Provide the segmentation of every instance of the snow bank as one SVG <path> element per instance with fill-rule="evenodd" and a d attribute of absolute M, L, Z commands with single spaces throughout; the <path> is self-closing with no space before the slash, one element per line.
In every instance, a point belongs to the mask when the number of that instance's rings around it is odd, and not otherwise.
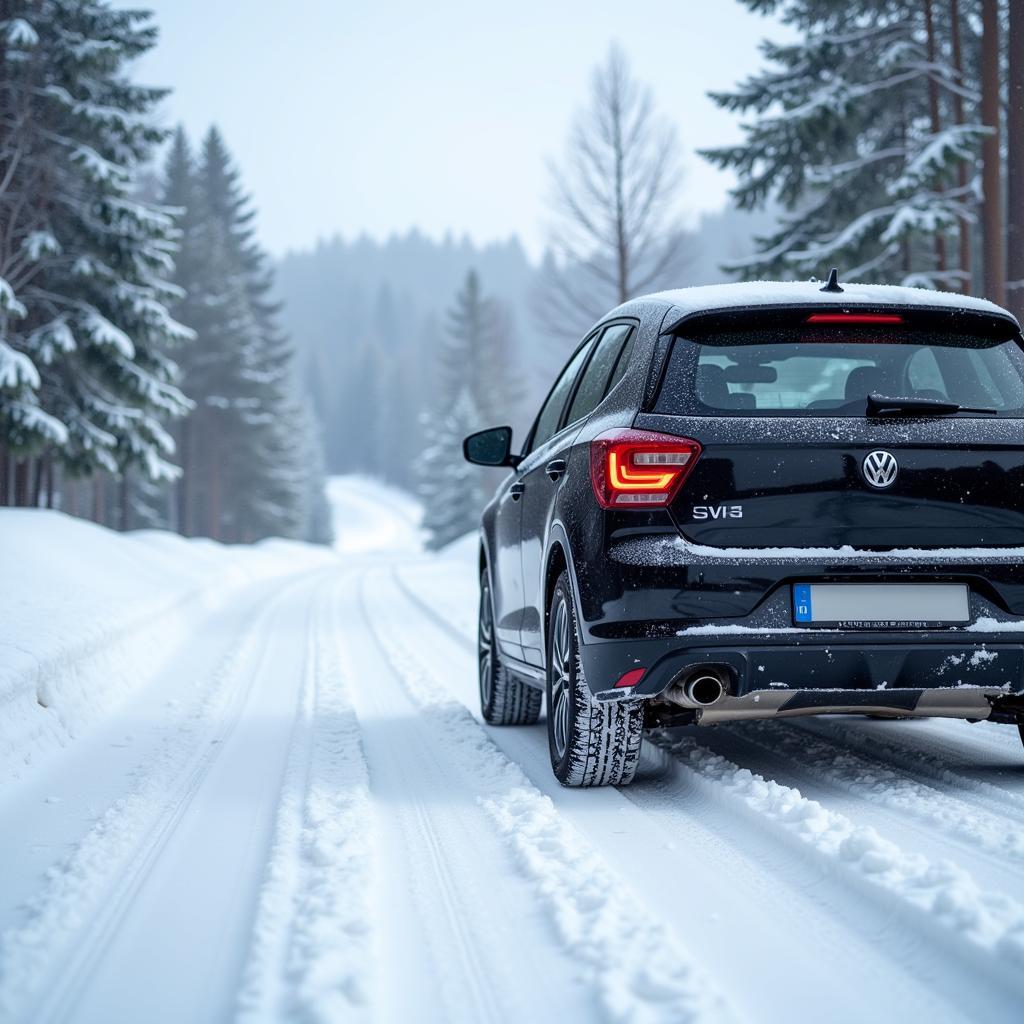
<path fill-rule="evenodd" d="M 35 757 L 65 744 L 134 687 L 151 677 L 187 636 L 190 624 L 239 584 L 329 563 L 334 557 L 329 550 L 277 539 L 249 547 L 229 547 L 205 540 L 187 540 L 171 533 L 152 531 L 122 534 L 53 511 L 5 509 L 0 510 L 0 563 L 4 568 L 4 586 L 0 602 L 0 781 L 21 775 Z"/>

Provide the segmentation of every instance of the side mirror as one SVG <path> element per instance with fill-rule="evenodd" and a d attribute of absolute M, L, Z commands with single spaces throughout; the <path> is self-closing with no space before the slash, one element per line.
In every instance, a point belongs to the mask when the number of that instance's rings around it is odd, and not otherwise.
<path fill-rule="evenodd" d="M 520 457 L 511 453 L 512 428 L 508 426 L 501 426 L 477 432 L 463 440 L 463 452 L 465 460 L 476 465 L 514 468 L 521 461 Z"/>

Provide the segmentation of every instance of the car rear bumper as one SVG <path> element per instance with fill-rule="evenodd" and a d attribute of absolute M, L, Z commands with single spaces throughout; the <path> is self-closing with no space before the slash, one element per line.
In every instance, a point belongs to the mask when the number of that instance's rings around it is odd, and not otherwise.
<path fill-rule="evenodd" d="M 695 716 L 700 725 L 710 725 L 736 721 L 832 714 L 871 714 L 884 717 L 935 717 L 1013 722 L 1024 709 L 1022 701 L 998 690 L 971 687 L 965 688 L 904 689 L 880 692 L 874 691 L 828 690 L 764 691 L 740 697 L 725 696 L 709 707 L 700 709 Z"/>
<path fill-rule="evenodd" d="M 615 640 L 631 636 L 673 635 L 680 629 L 703 624 L 726 623 L 775 628 L 793 624 L 791 586 L 802 583 L 954 583 L 966 585 L 971 593 L 972 619 L 1024 619 L 1024 547 L 1009 549 L 967 549 L 874 552 L 855 549 L 756 551 L 700 548 L 663 532 L 611 542 L 607 555 L 583 545 L 574 558 L 580 605 L 580 627 L 585 641 Z"/>
<path fill-rule="evenodd" d="M 715 666 L 727 669 L 730 705 L 740 718 L 863 708 L 873 713 L 895 708 L 900 714 L 951 714 L 957 717 L 992 717 L 993 701 L 1005 702 L 1024 691 L 1024 548 L 870 552 L 852 549 L 732 550 L 701 548 L 669 535 L 652 533 L 613 542 L 608 560 L 577 559 L 582 661 L 588 684 L 599 700 L 661 697 L 694 667 Z M 964 584 L 968 591 L 969 621 L 966 625 L 934 628 L 803 626 L 795 622 L 793 588 L 797 583 Z M 912 692 L 975 691 L 971 696 L 948 699 L 911 697 Z M 638 668 L 645 670 L 637 685 L 618 689 L 615 683 Z M 716 720 L 708 709 L 702 710 L 702 721 Z M 791 702 L 796 693 L 811 694 Z"/>
<path fill-rule="evenodd" d="M 702 723 L 732 719 L 850 711 L 943 717 L 990 718 L 994 707 L 1008 708 L 1024 691 L 1024 632 L 984 634 L 964 631 L 897 633 L 781 630 L 777 632 L 727 632 L 703 633 L 694 636 L 581 644 L 580 654 L 588 686 L 599 701 L 665 697 L 668 690 L 699 667 L 724 669 L 729 693 L 714 705 L 699 710 Z M 633 687 L 615 688 L 617 680 L 641 667 L 645 673 Z"/>

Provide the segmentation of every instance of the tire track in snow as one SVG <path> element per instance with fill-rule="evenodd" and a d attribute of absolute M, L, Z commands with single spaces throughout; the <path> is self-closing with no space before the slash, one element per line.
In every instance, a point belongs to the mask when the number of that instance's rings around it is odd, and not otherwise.
<path fill-rule="evenodd" d="M 1011 811 L 1018 822 L 1024 823 L 1024 790 L 1017 791 L 975 778 L 971 773 L 971 767 L 963 757 L 950 761 L 922 747 L 919 736 L 910 731 L 900 734 L 900 743 L 878 736 L 876 730 L 864 731 L 865 723 L 849 722 L 839 723 L 822 718 L 812 722 L 793 719 L 791 724 L 804 733 L 839 749 L 851 750 L 894 767 L 930 785 L 941 782 L 971 793 L 971 802 L 987 806 L 990 812 L 1004 818 Z M 1024 750 L 1018 746 L 1021 755 L 1021 769 L 1024 776 Z"/>
<path fill-rule="evenodd" d="M 338 620 L 335 583 L 327 600 L 321 596 L 307 640 L 307 667 L 298 715 L 293 730 L 265 881 L 261 891 L 252 944 L 240 994 L 238 1020 L 248 1023 L 288 1019 L 357 1021 L 369 1017 L 366 946 L 371 932 L 369 889 L 374 847 L 367 767 L 350 692 L 350 670 L 344 665 L 340 642 L 333 631 Z"/>
<path fill-rule="evenodd" d="M 1024 828 L 1006 819 L 1005 813 L 996 814 L 965 799 L 961 794 L 942 790 L 907 775 L 903 770 L 892 767 L 880 758 L 854 753 L 807 730 L 793 730 L 781 722 L 754 722 L 735 732 L 735 739 L 775 756 L 781 756 L 804 774 L 834 786 L 869 804 L 878 805 L 936 828 L 940 836 L 958 841 L 972 851 L 981 850 L 1003 862 L 1024 865 Z"/>
<path fill-rule="evenodd" d="M 438 838 L 436 827 L 420 793 L 416 790 L 410 794 L 411 811 L 415 821 L 415 832 L 425 850 L 431 880 L 430 891 L 439 901 L 446 929 L 455 947 L 454 959 L 462 965 L 462 981 L 467 990 L 466 998 L 473 1006 L 472 1020 L 501 1021 L 505 1017 L 494 996 L 488 972 L 469 921 L 463 912 L 458 882 L 453 874 Z M 372 638 L 377 649 L 383 653 L 400 684 L 409 692 L 404 679 L 391 660 L 389 645 L 383 641 L 378 621 L 369 611 L 366 596 L 366 576 L 362 575 L 358 584 L 358 604 L 365 631 Z"/>
<path fill-rule="evenodd" d="M 904 909 L 903 917 L 918 927 L 927 922 L 941 926 L 940 938 L 974 958 L 975 964 L 998 984 L 1024 995 L 1024 905 L 1010 895 L 981 889 L 969 873 L 948 861 L 932 862 L 922 856 L 908 853 L 869 827 L 860 827 L 844 816 L 802 796 L 798 790 L 763 778 L 700 745 L 692 736 L 674 737 L 667 732 L 658 734 L 657 741 L 695 775 L 741 803 L 761 821 L 766 822 L 837 865 L 858 881 L 870 883 L 865 892 L 883 893 Z"/>
<path fill-rule="evenodd" d="M 605 1012 L 610 1020 L 678 1021 L 727 1021 L 736 1018 L 711 976 L 695 960 L 666 922 L 651 918 L 624 878 L 618 875 L 509 758 L 495 744 L 465 706 L 453 698 L 402 638 L 404 620 L 392 603 L 378 596 L 372 603 L 374 614 L 364 616 L 379 646 L 421 713 L 439 726 L 469 770 L 488 783 L 480 804 L 515 854 L 520 867 L 548 909 L 567 951 L 586 968 L 589 982 L 598 987 Z M 465 637 L 450 633 L 465 645 Z"/>
<path fill-rule="evenodd" d="M 118 925 L 239 721 L 252 681 L 268 652 L 271 638 L 270 621 L 303 580 L 287 586 L 259 612 L 215 671 L 210 687 L 169 731 L 157 754 L 136 776 L 128 793 L 106 809 L 61 867 L 48 872 L 46 887 L 28 904 L 26 922 L 0 935 L 0 1017 L 14 1019 L 64 1019 L 116 931 Z"/>

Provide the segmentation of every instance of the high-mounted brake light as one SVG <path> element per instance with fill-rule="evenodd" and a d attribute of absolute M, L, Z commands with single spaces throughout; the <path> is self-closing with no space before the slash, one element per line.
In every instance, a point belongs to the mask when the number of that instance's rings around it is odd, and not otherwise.
<path fill-rule="evenodd" d="M 667 506 L 691 471 L 701 452 L 701 445 L 694 440 L 640 430 L 620 429 L 606 432 L 591 441 L 590 450 L 591 479 L 595 495 L 602 508 L 655 508 Z"/>
<path fill-rule="evenodd" d="M 878 325 L 885 324 L 892 325 L 905 323 L 903 317 L 899 315 L 879 314 L 813 314 L 807 318 L 806 323 L 811 324 L 869 324 Z"/>

